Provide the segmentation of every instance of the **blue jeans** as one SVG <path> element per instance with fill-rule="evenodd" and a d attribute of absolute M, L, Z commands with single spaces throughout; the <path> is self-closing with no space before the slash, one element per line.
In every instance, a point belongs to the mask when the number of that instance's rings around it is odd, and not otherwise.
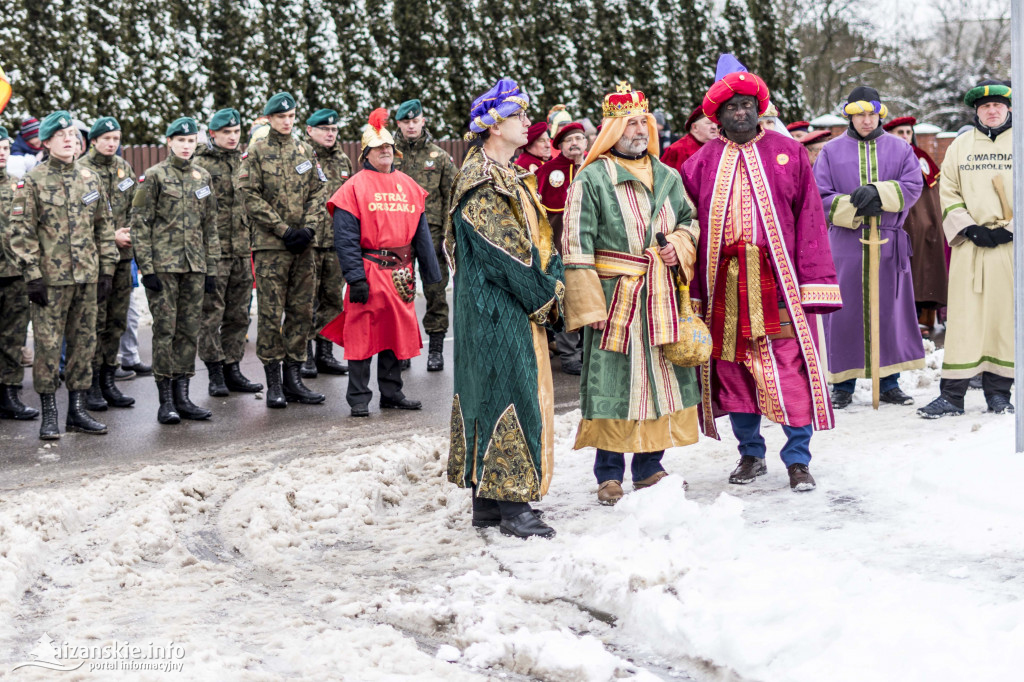
<path fill-rule="evenodd" d="M 625 470 L 625 453 L 618 453 L 605 450 L 597 449 L 594 468 L 594 472 L 599 484 L 610 480 L 623 481 Z M 664 471 L 661 461 L 664 451 L 642 453 L 634 453 L 631 462 L 631 475 L 634 482 L 646 479 L 660 471 Z"/>
<path fill-rule="evenodd" d="M 901 373 L 894 374 L 880 378 L 880 392 L 883 393 L 898 387 L 898 379 Z M 850 379 L 845 381 L 833 384 L 834 390 L 850 393 L 855 392 L 856 379 Z"/>
<path fill-rule="evenodd" d="M 766 449 L 765 441 L 760 433 L 761 415 L 745 413 L 730 413 L 729 417 L 733 432 L 739 442 L 738 449 L 741 455 L 752 456 L 761 459 L 765 459 Z M 787 468 L 794 464 L 809 464 L 811 457 L 809 445 L 813 430 L 811 425 L 798 427 L 782 426 L 783 430 L 787 437 L 787 441 L 781 451 L 781 458 Z"/>

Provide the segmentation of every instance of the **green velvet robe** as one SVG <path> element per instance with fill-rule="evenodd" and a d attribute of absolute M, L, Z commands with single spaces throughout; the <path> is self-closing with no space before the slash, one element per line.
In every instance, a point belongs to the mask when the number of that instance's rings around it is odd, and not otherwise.
<path fill-rule="evenodd" d="M 513 166 L 502 166 L 488 159 L 479 147 L 472 148 L 455 180 L 446 231 L 445 250 L 454 274 L 453 312 L 455 335 L 454 360 L 455 373 L 448 478 L 461 487 L 477 486 L 477 496 L 507 502 L 537 501 L 547 490 L 553 466 L 553 395 L 545 327 L 560 323 L 564 286 L 561 260 L 552 246 L 551 230 L 535 192 L 525 182 L 533 176 Z"/>

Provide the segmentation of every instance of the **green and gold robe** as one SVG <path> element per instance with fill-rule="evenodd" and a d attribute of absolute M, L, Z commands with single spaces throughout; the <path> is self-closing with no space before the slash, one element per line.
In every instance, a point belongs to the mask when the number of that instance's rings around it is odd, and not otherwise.
<path fill-rule="evenodd" d="M 455 374 L 448 479 L 461 487 L 476 487 L 478 497 L 507 502 L 537 501 L 547 490 L 552 476 L 554 397 L 545 328 L 560 322 L 564 286 L 561 261 L 553 247 L 551 230 L 538 197 L 525 181 L 533 176 L 513 166 L 499 164 L 488 158 L 480 147 L 473 147 L 454 181 L 450 212 L 446 223 L 445 252 L 454 275 Z"/>

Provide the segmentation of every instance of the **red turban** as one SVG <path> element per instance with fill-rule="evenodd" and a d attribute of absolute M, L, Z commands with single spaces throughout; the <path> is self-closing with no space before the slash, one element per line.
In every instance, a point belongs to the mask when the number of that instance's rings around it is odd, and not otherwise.
<path fill-rule="evenodd" d="M 527 137 L 527 146 L 531 145 L 534 142 L 544 133 L 548 132 L 548 125 L 546 121 L 540 121 L 535 123 L 528 128 Z"/>
<path fill-rule="evenodd" d="M 735 72 L 727 75 L 712 86 L 704 97 L 702 108 L 706 116 L 713 122 L 718 123 L 717 112 L 722 104 L 736 95 L 745 95 L 754 96 L 758 103 L 758 116 L 763 115 L 769 104 L 770 93 L 768 87 L 762 79 L 756 75 L 748 72 Z"/>

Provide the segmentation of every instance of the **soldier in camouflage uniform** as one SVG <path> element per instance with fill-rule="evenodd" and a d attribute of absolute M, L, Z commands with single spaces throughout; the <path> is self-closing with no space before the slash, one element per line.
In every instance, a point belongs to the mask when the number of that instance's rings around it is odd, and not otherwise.
<path fill-rule="evenodd" d="M 11 146 L 8 130 L 0 125 L 0 245 L 0 316 L 5 321 L 0 331 L 0 419 L 28 420 L 38 416 L 38 411 L 23 404 L 17 392 L 24 377 L 24 369 L 21 363 L 21 347 L 25 345 L 29 318 L 29 304 L 25 282 L 10 250 L 10 237 L 8 219 L 17 182 L 7 177 L 6 166 Z"/>
<path fill-rule="evenodd" d="M 215 292 L 204 295 L 203 321 L 199 339 L 199 356 L 208 368 L 210 396 L 228 396 L 230 391 L 253 393 L 263 391 L 263 385 L 251 381 L 240 372 L 240 363 L 244 355 L 253 285 L 251 262 L 251 234 L 245 212 L 243 197 L 235 188 L 236 176 L 241 164 L 242 153 L 238 148 L 241 135 L 241 116 L 237 110 L 230 108 L 217 111 L 209 122 L 210 142 L 197 150 L 194 163 L 206 169 L 212 175 L 212 189 L 217 201 L 217 223 L 221 255 L 216 274 Z"/>
<path fill-rule="evenodd" d="M 267 408 L 285 408 L 289 400 L 310 404 L 323 403 L 325 396 L 310 390 L 302 383 L 301 366 L 305 358 L 312 320 L 315 289 L 312 243 L 325 211 L 325 178 L 311 147 L 291 136 L 295 118 L 295 99 L 288 93 L 276 93 L 263 108 L 271 126 L 268 135 L 252 144 L 244 155 L 237 188 L 244 196 L 247 213 L 252 225 L 258 309 L 257 355 L 264 364 L 267 378 Z"/>
<path fill-rule="evenodd" d="M 191 162 L 198 141 L 198 125 L 193 118 L 179 118 L 168 127 L 166 133 L 170 153 L 166 159 L 150 169 L 140 178 L 131 213 L 136 261 L 153 317 L 153 368 L 159 395 L 158 421 L 162 424 L 177 424 L 182 419 L 202 420 L 211 417 L 211 412 L 192 403 L 189 394 L 189 383 L 194 371 L 204 294 L 215 290 L 220 251 L 217 227 L 217 203 L 211 187 L 212 179 L 208 171 Z"/>
<path fill-rule="evenodd" d="M 66 381 L 70 396 L 66 424 L 68 430 L 105 435 L 106 426 L 92 418 L 85 409 L 85 394 L 90 385 L 92 359 L 95 353 L 97 304 L 105 301 L 110 292 L 118 259 L 112 216 L 100 179 L 89 169 L 72 162 L 80 141 L 68 111 L 57 111 L 46 118 L 40 127 L 40 138 L 50 154 L 48 160 L 32 169 L 18 184 L 10 214 L 11 248 L 26 281 L 34 334 L 33 384 L 42 401 L 41 439 L 50 440 L 60 438 L 55 393 L 60 381 L 58 374 L 62 339 L 66 345 Z"/>
<path fill-rule="evenodd" d="M 423 318 L 423 326 L 429 337 L 427 371 L 440 371 L 444 369 L 443 352 L 444 339 L 449 327 L 449 309 L 446 294 L 449 278 L 447 263 L 443 254 L 444 226 L 451 189 L 457 170 L 452 159 L 446 151 L 434 143 L 431 134 L 426 128 L 421 103 L 415 99 L 401 103 L 395 115 L 399 131 L 396 137 L 396 147 L 400 154 L 396 154 L 395 167 L 410 176 L 428 193 L 425 212 L 430 230 L 436 257 L 441 270 L 442 280 L 435 284 L 423 284 L 426 301 L 426 311 Z"/>
<path fill-rule="evenodd" d="M 109 405 L 124 408 L 133 406 L 135 399 L 124 395 L 115 384 L 115 377 L 120 339 L 126 328 L 128 309 L 132 290 L 131 261 L 133 256 L 129 220 L 129 215 L 137 179 L 129 163 L 116 154 L 121 142 L 121 131 L 118 121 L 111 117 L 103 117 L 96 121 L 89 133 L 90 149 L 78 162 L 79 166 L 90 169 L 99 179 L 111 208 L 119 257 L 114 273 L 111 292 L 106 301 L 97 307 L 97 344 L 92 363 L 92 386 L 87 394 L 86 405 L 89 411 L 106 411 Z"/>
<path fill-rule="evenodd" d="M 313 324 L 307 349 L 307 360 L 302 369 L 302 377 L 316 377 L 318 372 L 335 375 L 347 374 L 347 367 L 333 356 L 333 343 L 317 332 L 339 315 L 343 309 L 344 282 L 338 258 L 334 248 L 333 226 L 330 215 L 325 211 L 313 241 L 314 268 L 316 281 L 316 295 Z M 337 141 L 339 116 L 335 110 L 320 109 L 306 120 L 306 130 L 309 140 L 327 180 L 325 196 L 331 197 L 353 173 L 352 162 Z M 316 344 L 315 356 L 312 350 L 314 339 Z"/>

